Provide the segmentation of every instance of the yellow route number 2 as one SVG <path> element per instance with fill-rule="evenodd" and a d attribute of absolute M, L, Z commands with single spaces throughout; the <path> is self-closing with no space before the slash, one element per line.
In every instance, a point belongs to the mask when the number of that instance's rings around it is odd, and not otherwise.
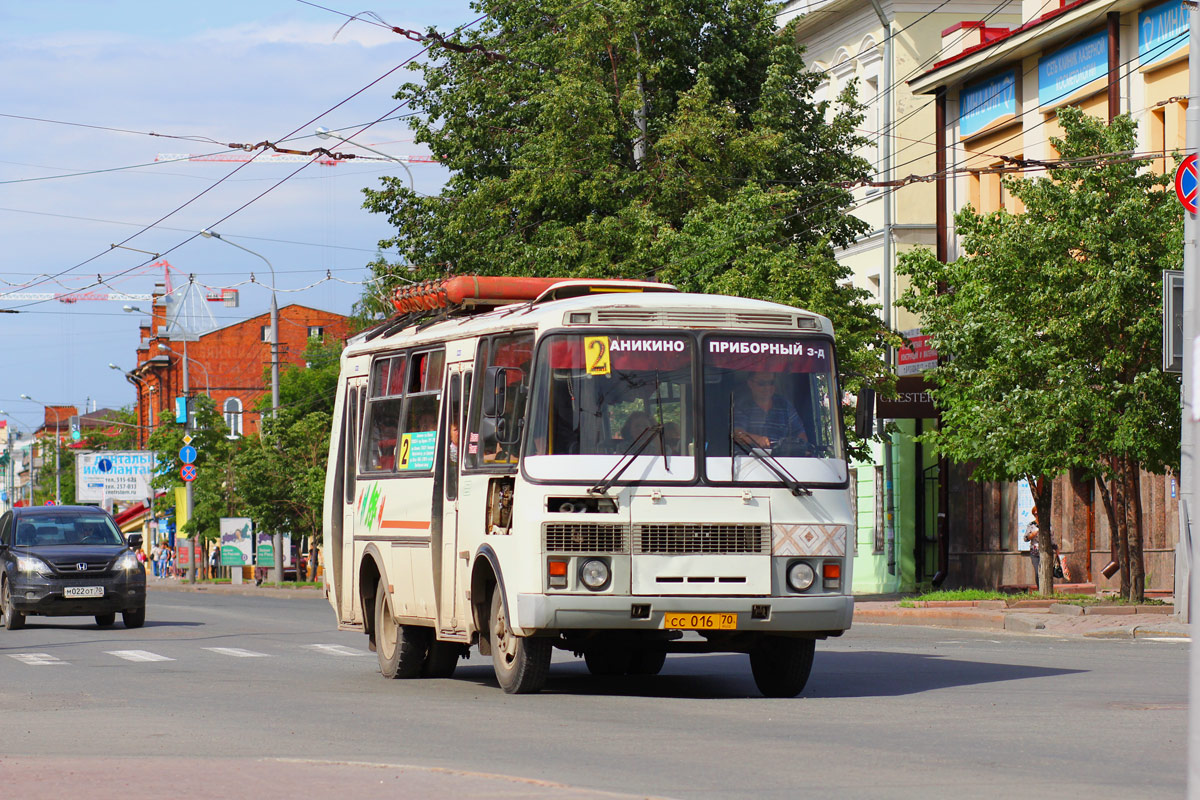
<path fill-rule="evenodd" d="M 609 375 L 611 371 L 609 336 L 595 336 L 593 337 L 584 337 L 585 355 L 588 375 Z"/>

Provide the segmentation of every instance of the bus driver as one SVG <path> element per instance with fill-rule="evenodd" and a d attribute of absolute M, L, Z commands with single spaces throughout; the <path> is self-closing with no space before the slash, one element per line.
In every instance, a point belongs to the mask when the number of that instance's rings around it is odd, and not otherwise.
<path fill-rule="evenodd" d="M 770 372 L 755 372 L 750 374 L 745 390 L 736 397 L 733 424 L 735 438 L 744 444 L 769 450 L 785 440 L 802 449 L 808 444 L 808 436 L 804 424 L 792 404 L 777 391 L 774 375 Z"/>

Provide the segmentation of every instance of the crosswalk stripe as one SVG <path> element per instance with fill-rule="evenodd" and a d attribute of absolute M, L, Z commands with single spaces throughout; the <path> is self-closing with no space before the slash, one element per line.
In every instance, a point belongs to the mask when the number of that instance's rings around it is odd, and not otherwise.
<path fill-rule="evenodd" d="M 239 648 L 217 647 L 206 647 L 202 649 L 219 654 L 234 657 L 244 658 L 255 657 L 269 657 L 268 654 Z"/>
<path fill-rule="evenodd" d="M 174 659 L 148 651 L 142 650 L 121 650 L 117 651 L 106 651 L 107 653 L 129 661 L 138 662 L 151 662 L 174 661 Z"/>
<path fill-rule="evenodd" d="M 9 654 L 11 658 L 31 666 L 69 665 L 69 662 L 65 662 L 52 655 L 44 653 L 21 653 L 19 654 Z"/>
<path fill-rule="evenodd" d="M 304 647 L 329 654 L 341 656 L 361 656 L 368 654 L 342 645 L 332 644 L 311 644 Z"/>

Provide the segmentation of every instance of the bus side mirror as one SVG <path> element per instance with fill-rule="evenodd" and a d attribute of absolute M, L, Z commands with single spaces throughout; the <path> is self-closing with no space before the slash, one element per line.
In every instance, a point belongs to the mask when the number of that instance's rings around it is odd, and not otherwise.
<path fill-rule="evenodd" d="M 876 394 L 874 390 L 865 386 L 858 394 L 855 415 L 855 432 L 858 437 L 864 439 L 868 438 L 874 433 L 875 399 Z"/>
<path fill-rule="evenodd" d="M 506 398 L 506 391 L 508 383 L 507 368 L 494 366 L 486 368 L 482 397 L 482 413 L 484 417 L 494 418 L 502 416 L 505 412 Z"/>

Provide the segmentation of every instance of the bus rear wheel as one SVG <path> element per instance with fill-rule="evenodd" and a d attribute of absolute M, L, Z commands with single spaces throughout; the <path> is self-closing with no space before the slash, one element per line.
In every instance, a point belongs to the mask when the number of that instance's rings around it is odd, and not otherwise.
<path fill-rule="evenodd" d="M 387 679 L 414 678 L 420 675 L 424 665 L 428 648 L 427 629 L 399 624 L 393 618 L 390 599 L 386 584 L 381 580 L 376 590 L 375 613 L 375 628 L 376 650 L 381 673 Z"/>
<path fill-rule="evenodd" d="M 493 592 L 489 617 L 489 636 L 495 674 L 502 689 L 508 694 L 536 693 L 543 688 L 547 680 L 553 645 L 549 639 L 515 636 L 508 624 L 502 595 L 498 583 Z"/>
<path fill-rule="evenodd" d="M 804 688 L 811 672 L 815 649 L 815 640 L 764 635 L 750 651 L 750 660 L 753 677 L 760 692 L 767 697 L 783 698 L 797 696 Z"/>

